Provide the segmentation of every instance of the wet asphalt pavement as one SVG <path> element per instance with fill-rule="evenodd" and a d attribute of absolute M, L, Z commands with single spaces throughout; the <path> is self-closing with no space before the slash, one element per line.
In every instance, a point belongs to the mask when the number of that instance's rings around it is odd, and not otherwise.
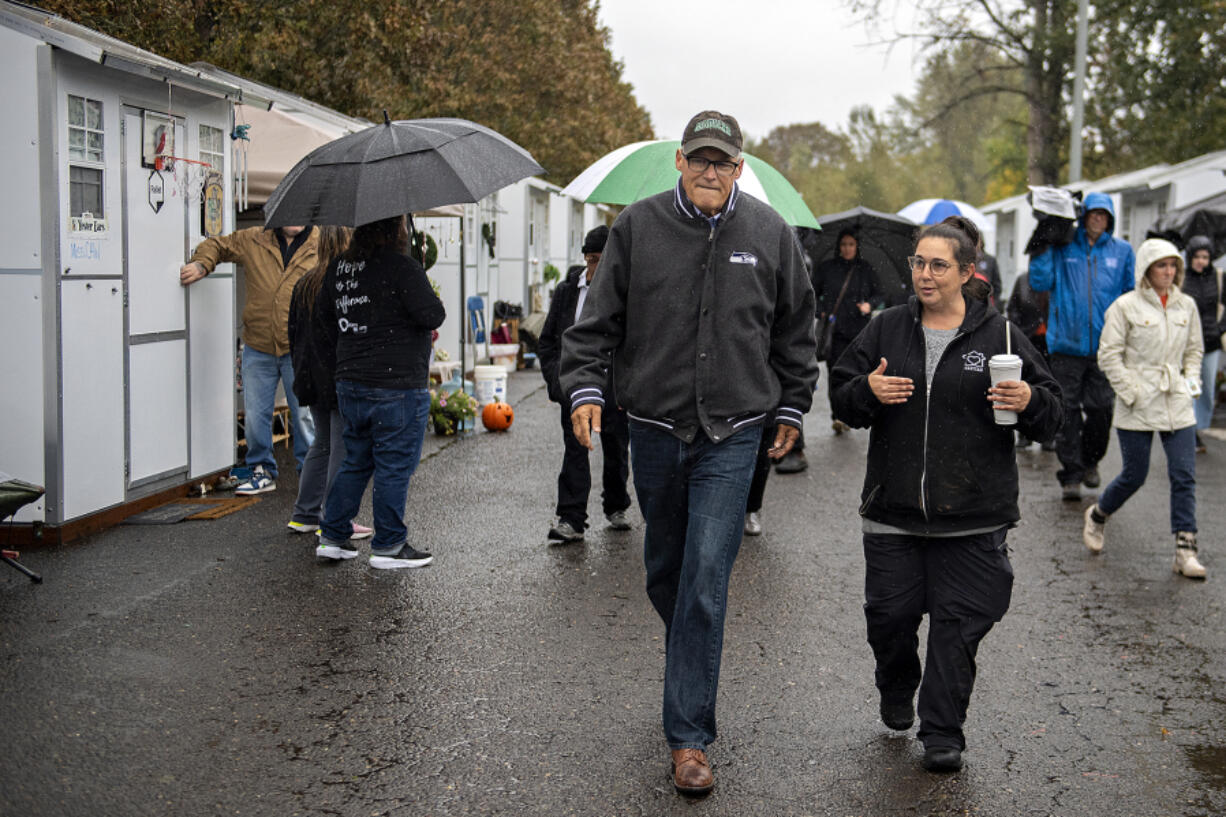
<path fill-rule="evenodd" d="M 510 433 L 427 440 L 427 454 L 411 484 L 408 516 L 415 543 L 436 553 L 435 565 L 423 570 L 373 571 L 364 560 L 317 565 L 311 538 L 285 530 L 297 483 L 285 465 L 279 490 L 251 508 L 218 520 L 163 526 L 120 526 L 70 546 L 25 551 L 23 560 L 46 577 L 40 586 L 6 568 L 0 571 L 1 815 L 736 815 L 1218 815 L 1226 813 L 1226 521 L 1226 444 L 1214 440 L 1199 459 L 1199 528 L 1210 580 L 1197 583 L 1171 574 L 1164 456 L 1155 451 L 1150 482 L 1109 524 L 1105 554 L 1093 558 L 1080 543 L 1081 505 L 1060 501 L 1053 453 L 1021 451 L 1023 523 L 1009 535 L 1017 579 L 1011 611 L 982 644 L 962 773 L 936 777 L 921 770 L 914 732 L 899 737 L 880 725 L 861 608 L 863 573 L 857 507 L 868 433 L 832 436 L 823 388 L 808 419 L 810 468 L 800 475 L 771 477 L 763 515 L 765 535 L 745 541 L 732 580 L 719 707 L 720 738 L 710 750 L 718 787 L 708 799 L 690 802 L 673 792 L 659 720 L 663 631 L 642 590 L 641 519 L 625 534 L 595 526 L 583 545 L 546 546 L 561 448 L 556 407 L 548 403 L 536 371 L 510 378 L 516 420 Z M 1119 471 L 1115 442 L 1102 468 L 1105 481 Z"/>

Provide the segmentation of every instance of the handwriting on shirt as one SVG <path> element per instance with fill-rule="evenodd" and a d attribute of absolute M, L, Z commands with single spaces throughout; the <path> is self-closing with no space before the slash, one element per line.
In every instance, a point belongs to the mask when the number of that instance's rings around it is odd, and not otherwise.
<path fill-rule="evenodd" d="M 342 316 L 338 318 L 338 327 L 341 333 L 365 334 L 368 330 L 368 326 L 349 320 L 346 316 L 352 306 L 361 305 L 370 303 L 369 296 L 360 294 L 350 295 L 348 291 L 360 289 L 360 281 L 355 277 L 357 273 L 363 270 L 366 265 L 366 261 L 354 261 L 340 260 L 337 265 L 337 275 L 335 287 L 340 296 L 335 299 L 335 307 L 337 311 Z"/>

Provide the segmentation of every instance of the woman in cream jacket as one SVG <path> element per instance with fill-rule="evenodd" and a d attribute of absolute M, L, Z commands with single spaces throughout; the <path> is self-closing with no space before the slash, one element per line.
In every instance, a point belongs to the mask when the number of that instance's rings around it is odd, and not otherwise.
<path fill-rule="evenodd" d="M 1086 511 L 1082 541 L 1095 554 L 1103 549 L 1105 523 L 1144 483 L 1148 472 L 1153 433 L 1157 431 L 1166 455 L 1170 488 L 1171 529 L 1176 538 L 1173 571 L 1191 578 L 1204 578 L 1207 572 L 1197 557 L 1195 477 L 1195 416 L 1192 402 L 1201 390 L 1200 377 L 1203 343 L 1197 307 L 1193 299 L 1179 290 L 1184 276 L 1183 258 L 1173 243 L 1160 239 L 1148 239 L 1138 248 L 1136 289 L 1118 298 L 1106 312 L 1097 361 L 1116 393 L 1114 420 L 1123 458 L 1123 470 Z"/>

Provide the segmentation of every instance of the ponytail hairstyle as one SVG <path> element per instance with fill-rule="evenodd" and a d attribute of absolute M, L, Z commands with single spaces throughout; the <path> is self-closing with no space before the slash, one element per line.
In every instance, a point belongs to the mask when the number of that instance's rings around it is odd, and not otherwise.
<path fill-rule="evenodd" d="M 409 248 L 409 234 L 405 216 L 401 215 L 358 226 L 354 231 L 348 249 L 342 256 L 349 261 L 364 261 L 372 259 L 381 249 L 388 248 L 398 253 L 407 255 Z"/>
<path fill-rule="evenodd" d="M 332 261 L 342 254 L 348 246 L 353 232 L 349 227 L 329 226 L 316 227 L 318 233 L 316 266 L 304 276 L 301 282 L 308 314 L 313 314 L 315 303 L 322 285 L 325 274 Z"/>
<path fill-rule="evenodd" d="M 981 233 L 971 220 L 959 215 L 951 215 L 939 223 L 921 228 L 917 236 L 917 245 L 919 240 L 931 237 L 944 239 L 952 243 L 954 257 L 960 271 L 968 266 L 972 267 L 972 275 L 962 286 L 963 293 L 969 298 L 987 301 L 991 293 L 991 285 L 975 274 L 977 263 L 983 254 L 983 243 Z"/>

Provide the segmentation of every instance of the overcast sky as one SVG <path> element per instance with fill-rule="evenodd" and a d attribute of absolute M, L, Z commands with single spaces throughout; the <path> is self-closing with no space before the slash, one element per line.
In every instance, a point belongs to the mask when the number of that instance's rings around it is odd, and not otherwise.
<path fill-rule="evenodd" d="M 679 138 L 688 118 L 702 109 L 713 108 L 736 116 L 748 138 L 761 138 L 778 125 L 819 121 L 833 129 L 845 125 L 851 108 L 865 103 L 880 111 L 889 105 L 896 94 L 911 94 L 915 79 L 912 46 L 904 42 L 888 53 L 884 46 L 869 44 L 875 39 L 839 0 L 708 0 L 702 4 L 667 0 L 600 0 L 600 21 L 611 30 L 613 54 L 625 64 L 624 78 L 633 85 L 636 98 L 649 112 L 658 137 Z"/>

